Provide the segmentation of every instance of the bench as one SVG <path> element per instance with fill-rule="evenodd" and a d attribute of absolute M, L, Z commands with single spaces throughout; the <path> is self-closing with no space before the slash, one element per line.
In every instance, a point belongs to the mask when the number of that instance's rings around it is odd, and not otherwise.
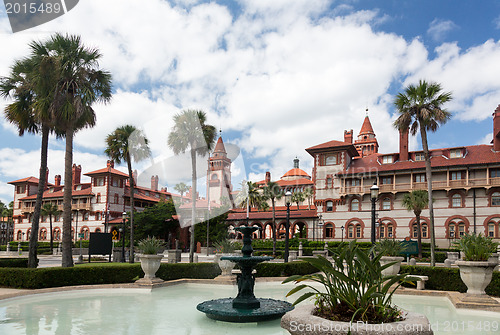
<path fill-rule="evenodd" d="M 425 288 L 425 283 L 428 279 L 428 276 L 423 276 L 413 275 L 409 275 L 412 277 L 417 278 L 417 284 L 416 289 L 419 290 L 424 290 Z"/>

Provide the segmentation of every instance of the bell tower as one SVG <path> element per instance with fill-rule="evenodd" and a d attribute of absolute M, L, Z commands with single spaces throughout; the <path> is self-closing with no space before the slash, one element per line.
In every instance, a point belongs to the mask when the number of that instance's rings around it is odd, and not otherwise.
<path fill-rule="evenodd" d="M 358 152 L 361 157 L 368 156 L 372 154 L 378 153 L 378 142 L 370 121 L 368 115 L 366 115 L 361 129 L 358 135 L 357 141 L 355 139 L 354 145 Z M 366 109 L 367 114 L 369 109 Z"/>
<path fill-rule="evenodd" d="M 209 164 L 207 174 L 207 197 L 211 202 L 215 202 L 221 205 L 223 197 L 228 199 L 232 204 L 231 191 L 232 193 L 231 174 L 231 160 L 227 157 L 227 153 L 221 135 L 218 140 L 212 155 L 209 159 Z"/>

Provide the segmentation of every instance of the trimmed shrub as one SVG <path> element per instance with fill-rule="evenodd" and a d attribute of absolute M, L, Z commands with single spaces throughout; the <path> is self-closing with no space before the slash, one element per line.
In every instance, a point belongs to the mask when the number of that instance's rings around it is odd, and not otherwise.
<path fill-rule="evenodd" d="M 156 276 L 166 281 L 184 278 L 197 279 L 212 279 L 216 277 L 222 273 L 219 267 L 216 263 L 178 263 L 174 264 L 162 263 L 159 269 L 156 274 Z M 142 271 L 140 276 L 143 276 Z"/>
<path fill-rule="evenodd" d="M 15 268 L 27 268 L 28 264 L 28 259 L 26 258 L 0 258 L 0 268 L 6 267 Z"/>
<path fill-rule="evenodd" d="M 302 261 L 293 261 L 295 262 L 283 263 L 261 263 L 256 266 L 256 277 L 287 277 L 293 275 L 303 275 L 318 272 L 318 269 L 306 262 Z"/>
<path fill-rule="evenodd" d="M 425 282 L 426 289 L 444 291 L 457 291 L 463 293 L 467 292 L 467 288 L 461 279 L 459 269 L 455 268 L 430 267 L 422 266 L 411 266 L 401 265 L 401 272 L 410 273 L 408 274 L 417 275 L 428 276 L 429 280 Z M 496 271 L 493 274 L 492 281 L 485 290 L 488 295 L 500 297 L 500 272 Z M 403 285 L 409 287 L 415 287 L 407 284 Z"/>

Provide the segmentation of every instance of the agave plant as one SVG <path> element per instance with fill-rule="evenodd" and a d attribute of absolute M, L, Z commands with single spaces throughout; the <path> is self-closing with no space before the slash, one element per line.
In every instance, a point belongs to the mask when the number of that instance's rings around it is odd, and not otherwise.
<path fill-rule="evenodd" d="M 382 271 L 396 262 L 383 265 L 380 264 L 381 253 L 371 259 L 369 255 L 372 251 L 365 251 L 356 246 L 356 240 L 332 250 L 333 263 L 321 256 L 302 259 L 317 268 L 320 272 L 312 274 L 291 276 L 282 283 L 294 282 L 298 285 L 288 292 L 287 297 L 305 289 L 310 289 L 295 300 L 294 305 L 315 296 L 316 314 L 334 320 L 340 320 L 338 314 L 350 317 L 350 322 L 359 321 L 375 323 L 396 321 L 400 319 L 400 311 L 391 305 L 392 296 L 397 287 L 404 281 L 415 280 L 406 274 L 398 274 L 394 276 L 384 277 Z M 322 288 L 304 283 L 310 281 L 321 284 Z"/>
<path fill-rule="evenodd" d="M 216 248 L 216 252 L 219 253 L 232 253 L 238 248 L 239 244 L 228 240 L 227 239 L 223 239 L 225 240 L 218 241 L 214 243 L 214 247 Z"/>
<path fill-rule="evenodd" d="M 498 243 L 494 241 L 490 238 L 481 234 L 482 233 L 477 234 L 473 233 L 474 234 L 467 234 L 461 237 L 459 241 L 453 243 L 455 246 L 464 253 L 465 261 L 487 261 L 492 253 L 496 252 L 498 245 Z"/>
<path fill-rule="evenodd" d="M 398 240 L 392 239 L 383 239 L 375 245 L 375 251 L 383 256 L 401 256 L 401 254 L 405 251 L 406 247 Z"/>
<path fill-rule="evenodd" d="M 163 240 L 158 239 L 155 237 L 150 237 L 148 236 L 147 238 L 139 241 L 138 244 L 138 249 L 144 254 L 152 255 L 156 255 L 164 246 L 165 244 Z"/>

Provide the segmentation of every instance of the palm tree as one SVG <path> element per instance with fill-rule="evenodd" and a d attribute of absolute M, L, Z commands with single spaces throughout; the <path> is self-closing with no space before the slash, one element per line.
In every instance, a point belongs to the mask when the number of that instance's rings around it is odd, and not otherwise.
<path fill-rule="evenodd" d="M 79 36 L 55 34 L 47 41 L 40 45 L 40 52 L 55 60 L 52 69 L 52 74 L 55 78 L 50 88 L 52 93 L 48 102 L 49 117 L 57 123 L 57 129 L 63 132 L 66 140 L 65 157 L 64 191 L 63 196 L 63 226 L 62 249 L 62 267 L 73 267 L 72 253 L 71 222 L 72 189 L 73 139 L 75 133 L 81 129 L 95 126 L 96 118 L 92 105 L 96 102 L 108 102 L 111 98 L 111 75 L 107 72 L 99 69 L 98 61 L 102 57 L 97 49 L 88 48 L 83 45 Z"/>
<path fill-rule="evenodd" d="M 41 215 L 45 216 L 49 216 L 50 230 L 50 248 L 51 254 L 53 251 L 53 240 L 52 217 L 55 216 L 59 215 L 61 212 L 56 204 L 52 203 L 47 203 L 42 206 L 41 213 Z"/>
<path fill-rule="evenodd" d="M 185 182 L 181 182 L 177 184 L 176 184 L 174 188 L 175 190 L 179 192 L 181 197 L 180 198 L 180 204 L 184 203 L 183 202 L 183 194 L 189 191 L 189 186 L 184 183 Z"/>
<path fill-rule="evenodd" d="M 238 204 L 240 208 L 246 208 L 247 204 L 250 212 L 252 207 L 259 209 L 263 208 L 262 204 L 264 200 L 263 196 L 260 192 L 259 188 L 257 184 L 251 181 L 242 181 L 242 192 L 239 193 L 236 203 Z"/>
<path fill-rule="evenodd" d="M 305 188 L 305 190 L 303 192 L 304 197 L 307 199 L 308 203 L 308 208 L 310 211 L 311 207 L 312 200 L 314 193 L 314 191 L 312 187 L 307 187 L 309 188 Z"/>
<path fill-rule="evenodd" d="M 276 257 L 276 243 L 277 239 L 276 235 L 276 231 L 275 208 L 275 201 L 281 199 L 283 195 L 283 193 L 280 186 L 275 182 L 270 181 L 264 186 L 263 191 L 263 195 L 266 200 L 271 200 L 272 214 L 272 224 L 273 246 L 273 257 Z"/>
<path fill-rule="evenodd" d="M 413 210 L 416 218 L 417 232 L 418 247 L 419 253 L 419 258 L 422 258 L 422 250 L 421 231 L 420 216 L 423 209 L 427 207 L 429 202 L 428 193 L 426 190 L 414 190 L 405 194 L 403 198 L 402 203 L 403 207 L 409 211 Z"/>
<path fill-rule="evenodd" d="M 216 131 L 215 127 L 211 125 L 205 124 L 206 120 L 206 115 L 203 111 L 197 110 L 185 110 L 173 117 L 174 125 L 168 138 L 168 145 L 173 151 L 176 156 L 181 153 L 185 153 L 189 148 L 191 158 L 192 176 L 192 192 L 191 228 L 190 245 L 189 262 L 193 263 L 194 253 L 194 227 L 196 215 L 197 174 L 196 171 L 196 155 L 204 156 L 209 153 L 214 144 Z"/>
<path fill-rule="evenodd" d="M 410 85 L 406 88 L 404 93 L 399 93 L 395 99 L 394 104 L 399 115 L 394 123 L 394 127 L 401 131 L 410 131 L 412 135 L 416 135 L 419 130 L 420 132 L 425 161 L 426 175 L 428 190 L 430 226 L 431 252 L 431 266 L 435 266 L 435 237 L 434 218 L 432 198 L 432 183 L 431 160 L 428 147 L 427 134 L 428 131 L 435 132 L 439 127 L 450 119 L 451 113 L 441 107 L 452 99 L 451 92 L 441 93 L 441 85 L 437 83 L 428 83 L 424 80 L 420 80 L 418 86 Z"/>
<path fill-rule="evenodd" d="M 296 191 L 298 192 L 294 192 L 292 195 L 291 201 L 296 203 L 297 205 L 297 210 L 299 210 L 299 203 L 301 203 L 305 200 L 305 196 L 304 196 L 303 192 Z"/>
<path fill-rule="evenodd" d="M 137 162 L 151 156 L 151 152 L 148 144 L 148 140 L 143 133 L 143 132 L 132 125 L 127 125 L 116 128 L 113 132 L 107 136 L 106 141 L 107 148 L 105 149 L 105 153 L 118 164 L 121 164 L 123 161 L 127 163 L 129 177 L 130 193 L 130 251 L 129 262 L 134 264 L 134 231 L 133 227 L 134 219 L 134 192 L 135 182 L 133 177 L 132 164 L 132 159 Z"/>
<path fill-rule="evenodd" d="M 17 126 L 20 137 L 26 132 L 33 133 L 41 133 L 41 153 L 38 190 L 33 214 L 29 248 L 28 267 L 37 267 L 37 245 L 40 213 L 43 195 L 45 189 L 48 152 L 48 143 L 49 133 L 53 131 L 54 123 L 49 111 L 49 107 L 54 95 L 52 89 L 56 80 L 56 74 L 55 67 L 58 63 L 57 59 L 46 53 L 42 43 L 33 41 L 30 45 L 31 51 L 29 57 L 14 62 L 9 76 L 0 78 L 0 95 L 4 97 L 12 97 L 14 102 L 5 107 L 5 117 L 11 123 Z"/>

